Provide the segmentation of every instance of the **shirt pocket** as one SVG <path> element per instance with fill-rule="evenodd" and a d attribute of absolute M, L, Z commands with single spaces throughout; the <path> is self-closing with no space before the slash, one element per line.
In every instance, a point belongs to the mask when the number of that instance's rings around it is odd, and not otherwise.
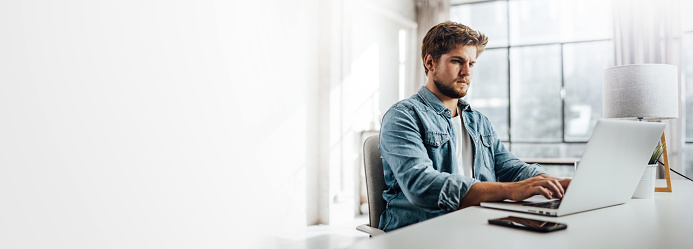
<path fill-rule="evenodd" d="M 482 145 L 488 148 L 491 148 L 492 145 L 493 135 L 480 135 L 482 143 Z"/>
<path fill-rule="evenodd" d="M 424 138 L 423 140 L 424 144 L 434 147 L 439 147 L 445 144 L 446 143 L 450 140 L 450 135 L 445 133 L 431 132 L 427 132 L 424 134 Z"/>
<path fill-rule="evenodd" d="M 486 164 L 490 167 L 492 165 L 493 165 L 494 158 L 493 139 L 494 139 L 493 135 L 485 135 L 481 134 L 480 137 L 482 147 L 481 148 L 481 152 L 484 156 L 484 160 L 487 160 Z"/>
<path fill-rule="evenodd" d="M 478 158 L 476 162 L 480 163 L 481 165 L 478 169 L 480 170 L 478 174 L 479 180 L 484 181 L 497 181 L 495 174 L 495 170 L 496 166 L 495 163 L 495 159 L 493 147 L 493 135 L 482 135 L 477 136 L 480 141 L 478 145 L 477 154 Z"/>

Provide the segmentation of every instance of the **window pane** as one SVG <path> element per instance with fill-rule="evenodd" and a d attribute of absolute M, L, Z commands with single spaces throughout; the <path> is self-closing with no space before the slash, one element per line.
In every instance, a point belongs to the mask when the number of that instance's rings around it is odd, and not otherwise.
<path fill-rule="evenodd" d="M 561 86 L 561 64 L 560 45 L 548 45 L 546 46 L 537 46 L 512 48 L 510 60 L 511 68 L 510 88 L 511 96 L 511 142 L 562 142 L 561 98 L 560 94 Z"/>
<path fill-rule="evenodd" d="M 587 144 L 584 143 L 512 143 L 512 150 L 513 154 L 520 158 L 580 158 Z"/>
<path fill-rule="evenodd" d="M 685 71 L 686 77 L 685 76 L 686 92 L 686 140 L 692 142 L 693 142 L 693 34 L 684 34 L 682 41 L 683 61 L 684 61 L 683 66 Z M 692 153 L 689 157 L 693 157 Z"/>
<path fill-rule="evenodd" d="M 588 141 L 594 127 L 602 112 L 602 77 L 604 69 L 613 66 L 613 52 L 611 40 L 602 42 L 596 42 L 565 44 L 563 48 L 564 54 L 564 63 L 565 109 L 564 108 L 565 125 L 565 140 L 584 142 Z"/>
<path fill-rule="evenodd" d="M 683 31 L 693 31 L 693 15 L 687 12 L 689 12 L 692 8 L 693 10 L 693 0 L 685 0 L 681 2 L 681 6 L 680 10 L 682 10 L 681 14 L 682 20 L 681 26 Z"/>
<path fill-rule="evenodd" d="M 464 99 L 469 102 L 472 108 L 475 108 L 488 117 L 497 133 L 499 138 L 503 141 L 509 141 L 508 132 L 509 128 L 508 117 L 508 78 L 507 49 L 502 48 L 500 49 L 489 49 L 484 51 L 478 58 L 474 68 L 474 73 L 468 94 Z"/>
<path fill-rule="evenodd" d="M 580 158 L 586 146 L 586 143 L 567 143 L 545 144 L 535 144 L 513 143 L 511 151 L 519 158 Z M 572 177 L 574 173 L 574 166 L 570 165 L 566 166 L 562 165 L 541 165 L 550 175 L 557 177 Z"/>
<path fill-rule="evenodd" d="M 609 39 L 612 33 L 611 26 L 611 6 L 610 1 L 596 0 L 511 0 L 509 5 L 510 27 L 510 41 L 512 45 L 534 44 L 541 43 L 564 42 L 584 40 Z"/>
<path fill-rule="evenodd" d="M 507 18 L 507 2 L 503 1 L 494 1 L 488 2 L 459 5 L 451 7 L 450 12 L 450 17 L 452 21 L 458 22 L 466 25 L 488 36 L 489 38 L 488 48 L 501 46 L 504 47 L 508 45 Z"/>

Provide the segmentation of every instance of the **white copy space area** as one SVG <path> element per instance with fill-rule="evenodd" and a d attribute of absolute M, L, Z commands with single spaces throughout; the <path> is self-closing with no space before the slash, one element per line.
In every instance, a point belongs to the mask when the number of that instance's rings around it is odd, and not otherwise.
<path fill-rule="evenodd" d="M 317 68 L 314 48 L 317 1 L 103 1 L 0 1 L 0 172 L 0 248 L 244 248 L 261 236 L 281 230 L 306 228 L 306 173 L 314 161 L 316 94 L 317 83 L 310 72 Z"/>

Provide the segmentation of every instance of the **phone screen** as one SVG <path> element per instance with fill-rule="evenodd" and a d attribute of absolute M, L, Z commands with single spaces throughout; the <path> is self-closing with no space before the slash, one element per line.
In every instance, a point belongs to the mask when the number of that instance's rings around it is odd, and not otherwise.
<path fill-rule="evenodd" d="M 494 219 L 489 219 L 488 221 L 490 224 L 506 226 L 534 231 L 543 232 L 548 232 L 560 230 L 568 228 L 566 224 L 547 221 L 536 220 L 532 219 L 525 218 L 512 216 L 500 218 Z"/>

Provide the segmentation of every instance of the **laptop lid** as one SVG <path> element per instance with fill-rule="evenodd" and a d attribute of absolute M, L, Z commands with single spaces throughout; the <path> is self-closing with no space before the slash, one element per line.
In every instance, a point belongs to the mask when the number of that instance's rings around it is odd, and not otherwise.
<path fill-rule="evenodd" d="M 660 123 L 601 119 L 597 124 L 583 154 L 578 167 L 558 209 L 552 211 L 518 205 L 520 203 L 503 203 L 494 202 L 482 203 L 482 206 L 535 213 L 539 213 L 554 216 L 558 216 L 600 208 L 624 203 L 630 199 L 663 132 L 666 124 Z"/>

